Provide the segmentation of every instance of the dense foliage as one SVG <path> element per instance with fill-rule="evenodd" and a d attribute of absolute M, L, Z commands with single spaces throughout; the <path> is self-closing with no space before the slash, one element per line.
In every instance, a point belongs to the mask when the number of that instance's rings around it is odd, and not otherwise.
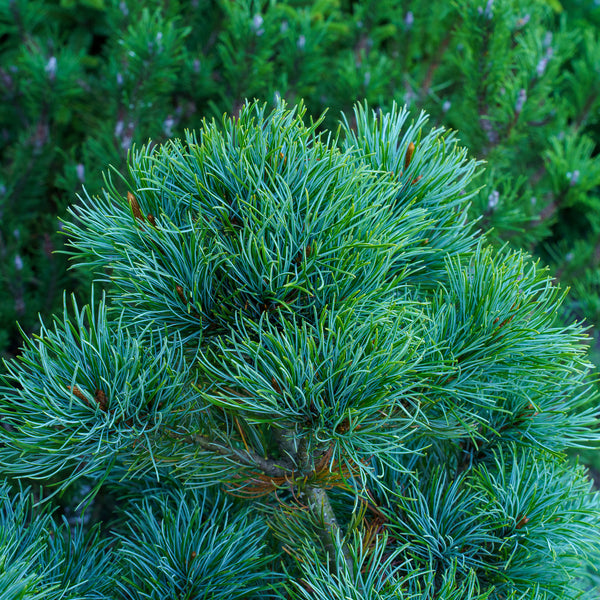
<path fill-rule="evenodd" d="M 584 470 L 566 460 L 564 450 L 591 441 L 596 424 L 583 331 L 577 324 L 561 326 L 558 314 L 564 296 L 545 271 L 520 252 L 492 250 L 467 218 L 470 181 L 478 167 L 450 133 L 426 127 L 426 118 L 395 107 L 387 115 L 360 104 L 339 135 L 319 133 L 319 122 L 302 121 L 303 109 L 278 104 L 271 114 L 262 104 L 245 104 L 237 117 L 208 122 L 184 139 L 133 149 L 125 178 L 109 177 L 100 197 L 83 196 L 66 226 L 77 260 L 109 281 L 108 296 L 81 309 L 74 300 L 9 362 L 0 393 L 0 466 L 9 479 L 0 496 L 0 599 L 222 599 L 245 598 L 332 599 L 541 600 L 598 597 L 586 570 L 599 564 L 599 503 Z M 82 500 L 83 513 L 65 516 L 60 526 L 47 512 L 51 487 Z M 19 481 L 45 483 L 41 506 L 32 507 L 32 494 Z M 100 490 L 104 507 L 89 500 Z"/>
<path fill-rule="evenodd" d="M 100 174 L 108 163 L 124 173 L 126 156 L 133 143 L 160 142 L 187 129 L 198 128 L 204 115 L 236 114 L 246 97 L 273 102 L 278 95 L 296 103 L 302 97 L 313 116 L 330 107 L 325 123 L 335 127 L 341 110 L 350 115 L 353 102 L 364 99 L 388 111 L 394 102 L 428 110 L 435 122 L 459 129 L 461 142 L 488 164 L 482 190 L 472 198 L 471 214 L 499 240 L 526 247 L 552 265 L 555 277 L 573 289 L 564 309 L 570 315 L 600 324 L 598 265 L 600 259 L 597 143 L 598 137 L 600 50 L 600 7 L 594 2 L 533 0 L 525 5 L 515 0 L 472 0 L 419 2 L 415 0 L 348 1 L 165 0 L 0 0 L 0 290 L 0 350 L 15 354 L 19 339 L 15 320 L 28 332 L 36 330 L 38 312 L 47 315 L 60 308 L 62 288 L 76 290 L 81 300 L 87 299 L 89 278 L 83 270 L 67 276 L 65 258 L 53 251 L 62 247 L 58 220 L 83 184 L 95 193 L 103 186 Z"/>

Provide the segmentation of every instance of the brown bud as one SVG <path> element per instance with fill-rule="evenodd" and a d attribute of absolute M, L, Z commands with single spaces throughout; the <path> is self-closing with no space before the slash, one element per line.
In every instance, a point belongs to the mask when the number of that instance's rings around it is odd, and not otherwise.
<path fill-rule="evenodd" d="M 83 401 L 87 404 L 89 404 L 88 400 L 81 390 L 76 386 L 70 387 L 72 386 L 67 386 L 68 389 L 78 398 Z"/>
<path fill-rule="evenodd" d="M 415 146 L 413 142 L 410 142 L 407 148 L 404 161 L 404 171 L 408 168 L 410 164 L 415 150 Z"/>
<path fill-rule="evenodd" d="M 271 381 L 273 389 L 279 394 L 281 393 L 281 389 L 275 378 L 274 376 Z"/>
<path fill-rule="evenodd" d="M 182 301 L 187 304 L 188 301 L 185 296 L 184 293 L 182 286 L 178 285 L 176 287 L 176 291 Z"/>
<path fill-rule="evenodd" d="M 152 227 L 156 228 L 156 223 L 154 217 L 151 213 L 148 213 L 147 218 L 147 219 L 152 226 Z"/>
<path fill-rule="evenodd" d="M 144 221 L 144 217 L 141 211 L 137 200 L 133 194 L 129 190 L 127 193 L 127 198 L 133 213 L 134 217 L 139 220 Z"/>
<path fill-rule="evenodd" d="M 530 520 L 527 516 L 523 516 L 519 521 L 516 526 L 516 529 L 520 529 L 526 525 L 529 521 Z"/>
<path fill-rule="evenodd" d="M 95 399 L 99 406 L 100 406 L 101 410 L 106 411 L 108 404 L 108 402 L 106 394 L 100 389 L 96 389 L 95 394 Z"/>

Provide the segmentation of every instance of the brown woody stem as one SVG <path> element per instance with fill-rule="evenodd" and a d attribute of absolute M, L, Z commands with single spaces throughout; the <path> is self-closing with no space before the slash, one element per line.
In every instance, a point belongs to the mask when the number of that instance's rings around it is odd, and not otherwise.
<path fill-rule="evenodd" d="M 335 567 L 338 550 L 335 543 L 336 538 L 340 540 L 341 548 L 348 571 L 352 575 L 354 571 L 354 564 L 348 546 L 343 540 L 343 533 L 339 525 L 326 491 L 320 487 L 308 485 L 304 489 L 310 509 L 317 518 L 321 520 L 323 527 L 320 534 L 321 539 L 330 557 L 330 563 Z M 222 445 L 206 437 L 199 435 L 192 435 L 180 438 L 194 443 L 206 450 L 222 455 L 246 466 L 260 469 L 264 474 L 273 477 L 282 477 L 289 476 L 294 470 L 293 465 L 287 461 L 265 458 L 250 450 L 241 450 Z M 311 461 L 307 448 L 307 438 L 300 440 L 296 461 L 306 468 L 310 466 Z"/>
<path fill-rule="evenodd" d="M 326 491 L 322 488 L 308 485 L 304 490 L 307 496 L 309 506 L 314 515 L 321 519 L 323 526 L 320 535 L 322 541 L 329 554 L 330 564 L 335 567 L 338 550 L 335 543 L 336 538 L 340 539 L 341 549 L 349 574 L 353 576 L 354 570 L 354 563 L 347 544 L 343 539 L 343 534 L 336 517 L 330 502 Z"/>
<path fill-rule="evenodd" d="M 194 443 L 206 450 L 211 451 L 231 459 L 245 466 L 257 468 L 267 475 L 273 477 L 284 477 L 293 471 L 293 466 L 284 459 L 280 460 L 265 458 L 250 450 L 241 450 L 221 445 L 204 436 L 199 435 L 185 436 L 183 439 Z"/>

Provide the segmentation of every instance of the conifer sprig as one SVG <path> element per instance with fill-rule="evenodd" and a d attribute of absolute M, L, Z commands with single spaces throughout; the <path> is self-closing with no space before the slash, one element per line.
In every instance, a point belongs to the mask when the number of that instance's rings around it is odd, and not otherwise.
<path fill-rule="evenodd" d="M 575 599 L 585 590 L 585 568 L 599 556 L 597 499 L 583 470 L 566 462 L 564 449 L 592 442 L 597 419 L 584 400 L 594 400 L 581 326 L 559 324 L 559 307 L 565 296 L 524 253 L 490 248 L 465 219 L 469 194 L 462 194 L 477 167 L 449 134 L 424 132 L 424 115 L 411 124 L 404 108 L 383 116 L 362 105 L 355 112 L 356 131 L 344 139 L 317 132 L 318 122 L 304 123 L 304 109 L 279 103 L 272 112 L 256 101 L 244 105 L 236 117 L 208 123 L 184 140 L 134 150 L 123 190 L 109 179 L 100 199 L 86 194 L 66 226 L 77 261 L 93 260 L 103 281 L 113 284 L 98 310 L 76 306 L 24 346 L 22 358 L 9 362 L 0 400 L 0 465 L 14 478 L 52 479 L 66 494 L 85 477 L 92 497 L 102 488 L 125 496 L 134 508 L 113 503 L 109 539 L 118 584 L 100 597 L 157 599 L 171 596 L 229 598 L 299 598 Z"/>

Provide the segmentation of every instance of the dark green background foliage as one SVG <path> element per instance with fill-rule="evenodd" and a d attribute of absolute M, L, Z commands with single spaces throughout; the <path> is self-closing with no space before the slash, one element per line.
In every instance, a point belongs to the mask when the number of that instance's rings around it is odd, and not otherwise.
<path fill-rule="evenodd" d="M 600 564 L 600 494 L 592 491 L 585 469 L 570 462 L 564 452 L 596 439 L 595 394 L 582 327 L 559 322 L 564 295 L 544 270 L 521 251 L 493 249 L 468 218 L 469 185 L 479 166 L 446 130 L 429 129 L 423 118 L 395 106 L 386 114 L 362 104 L 340 126 L 340 136 L 319 133 L 320 123 L 303 118 L 303 108 L 278 103 L 274 111 L 259 103 L 245 104 L 236 117 L 210 121 L 184 138 L 133 150 L 125 177 L 109 178 L 100 196 L 84 194 L 66 226 L 75 260 L 111 283 L 103 299 L 82 308 L 74 301 L 25 343 L 20 357 L 6 361 L 7 373 L 0 379 L 0 470 L 11 484 L 0 487 L 0 600 L 180 600 L 570 600 L 599 597 L 588 571 Z M 19 487 L 31 480 L 45 485 L 45 502 L 32 507 L 32 493 Z M 49 515 L 54 488 L 68 507 Z M 83 514 L 76 505 L 86 496 L 89 504 Z"/>
<path fill-rule="evenodd" d="M 53 252 L 63 246 L 58 220 L 83 186 L 95 193 L 102 188 L 101 172 L 110 164 L 123 172 L 128 149 L 151 138 L 156 143 L 200 125 L 202 117 L 237 112 L 245 98 L 305 100 L 310 114 L 317 115 L 329 107 L 326 125 L 335 125 L 341 110 L 350 115 L 353 102 L 364 98 L 386 111 L 394 102 L 428 110 L 434 121 L 455 128 L 473 155 L 487 161 L 487 173 L 472 185 L 485 187 L 474 197 L 471 213 L 497 240 L 528 248 L 551 264 L 558 281 L 573 288 L 565 309 L 569 316 L 600 324 L 600 203 L 598 199 L 600 168 L 594 158 L 597 151 L 600 74 L 599 8 L 595 3 L 572 0 L 519 2 L 515 0 L 402 1 L 398 0 L 291 2 L 224 1 L 38 0 L 0 0 L 0 351 L 14 354 L 20 342 L 15 320 L 29 333 L 37 327 L 37 313 L 48 314 L 60 306 L 61 290 L 66 287 L 86 298 L 89 280 L 84 271 L 66 275 L 66 258 Z"/>

